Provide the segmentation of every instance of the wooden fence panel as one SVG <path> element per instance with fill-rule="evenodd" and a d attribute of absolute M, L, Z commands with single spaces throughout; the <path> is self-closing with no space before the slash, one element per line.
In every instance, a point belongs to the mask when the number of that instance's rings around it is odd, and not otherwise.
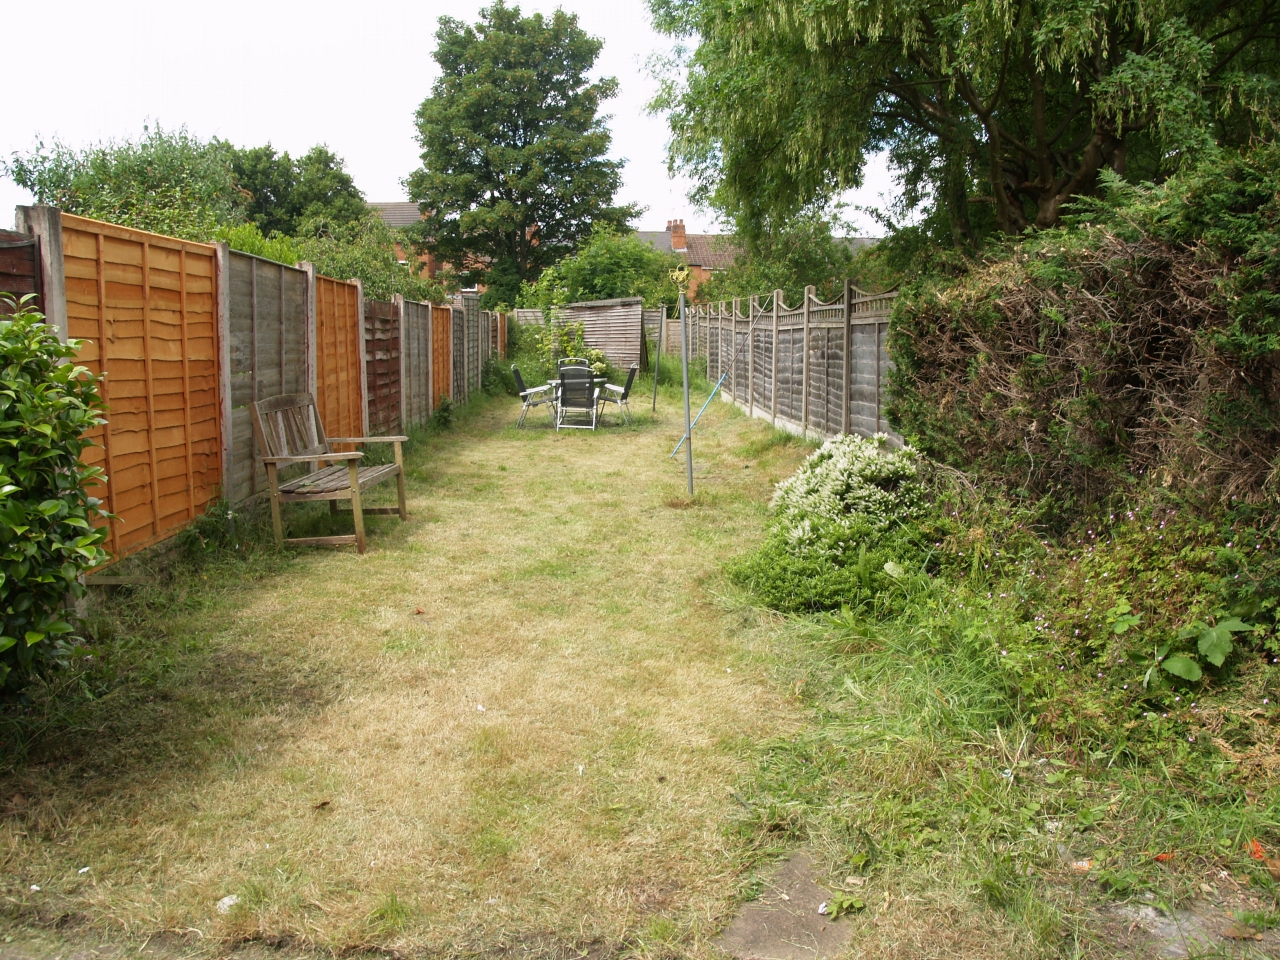
<path fill-rule="evenodd" d="M 103 499 L 118 519 L 111 521 L 108 548 L 117 560 L 167 537 L 197 517 L 217 495 L 221 482 L 221 445 L 215 248 L 63 214 L 61 220 L 69 337 L 86 341 L 78 360 L 91 370 L 108 374 L 103 386 L 107 423 L 90 434 L 97 445 L 85 451 L 86 462 L 104 467 L 108 476 Z"/>
<path fill-rule="evenodd" d="M 252 402 L 284 394 L 310 392 L 309 353 L 311 336 L 309 276 L 305 271 L 220 246 L 220 268 L 226 288 L 223 295 L 226 366 L 223 376 L 228 395 L 224 403 L 224 422 L 229 425 L 224 463 L 226 474 L 224 496 L 233 503 L 265 491 L 268 485 L 253 427 Z"/>
<path fill-rule="evenodd" d="M 463 294 L 462 299 L 465 327 L 465 362 L 463 400 L 465 401 L 473 390 L 478 390 L 480 385 L 480 370 L 483 356 L 480 318 L 479 295 Z"/>
<path fill-rule="evenodd" d="M 454 310 L 447 306 L 433 306 L 432 311 L 432 390 L 434 394 L 432 405 L 432 409 L 439 405 L 441 399 L 453 399 L 453 379 L 454 361 L 453 352 Z"/>
<path fill-rule="evenodd" d="M 398 301 L 364 300 L 364 333 L 366 392 L 369 426 L 370 432 L 376 436 L 401 433 L 401 321 Z"/>
<path fill-rule="evenodd" d="M 10 294 L 19 299 L 26 294 L 37 294 L 33 305 L 38 309 L 43 309 L 38 296 L 41 292 L 41 269 L 39 239 L 31 234 L 0 229 L 0 293 Z"/>
<path fill-rule="evenodd" d="M 316 406 L 326 433 L 331 436 L 361 436 L 365 434 L 364 367 L 363 334 L 361 320 L 362 298 L 359 284 L 317 275 L 315 279 L 315 309 L 316 339 L 315 360 Z"/>
<path fill-rule="evenodd" d="M 433 410 L 432 382 L 433 366 L 433 331 L 432 324 L 433 308 L 430 304 L 404 300 L 400 298 L 398 302 L 401 315 L 403 340 L 401 350 L 403 359 L 401 388 L 402 398 L 402 418 L 405 428 L 427 422 Z"/>
<path fill-rule="evenodd" d="M 896 292 L 869 296 L 850 285 L 844 294 L 828 304 L 818 300 L 810 286 L 801 307 L 790 307 L 779 300 L 775 314 L 771 295 L 719 304 L 699 304 L 689 307 L 691 353 L 704 359 L 708 377 L 714 382 L 727 373 L 721 396 L 755 416 L 768 417 L 782 428 L 829 438 L 846 431 L 865 436 L 884 432 L 900 443 L 884 417 L 885 395 L 891 363 L 885 346 L 888 318 Z M 680 348 L 680 321 L 669 322 L 668 350 L 678 356 Z"/>

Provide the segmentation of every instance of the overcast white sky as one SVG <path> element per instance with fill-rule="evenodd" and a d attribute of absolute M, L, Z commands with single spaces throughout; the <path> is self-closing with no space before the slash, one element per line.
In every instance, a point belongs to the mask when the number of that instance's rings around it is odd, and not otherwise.
<path fill-rule="evenodd" d="M 357 185 L 370 201 L 405 200 L 401 180 L 419 163 L 412 116 L 434 80 L 433 37 L 440 15 L 473 21 L 485 0 L 313 2 L 227 0 L 216 7 L 152 0 L 61 0 L 57 3 L 25 3 L 6 8 L 6 34 L 43 53 L 30 61 L 19 54 L 13 68 L 27 71 L 10 90 L 0 134 L 0 157 L 30 150 L 41 136 L 79 147 L 102 139 L 136 137 L 147 120 L 187 128 L 200 138 L 221 137 L 240 145 L 272 144 L 295 155 L 323 142 L 345 159 Z M 606 107 L 612 115 L 613 155 L 627 160 L 620 200 L 648 207 L 637 227 L 660 231 L 672 217 L 683 217 L 690 232 L 718 232 L 712 213 L 691 206 L 685 182 L 668 178 L 665 163 L 666 122 L 644 111 L 656 85 L 645 69 L 650 54 L 668 49 L 669 40 L 652 30 L 643 0 L 523 0 L 521 10 L 549 12 L 560 6 L 579 14 L 582 27 L 605 42 L 596 73 L 618 77 L 621 94 Z M 867 185 L 849 199 L 873 205 L 893 188 L 882 162 L 868 170 Z M 0 223 L 11 224 L 13 207 L 32 199 L 9 180 L 0 179 Z M 880 231 L 865 217 L 849 215 L 861 234 L 878 235 Z"/>

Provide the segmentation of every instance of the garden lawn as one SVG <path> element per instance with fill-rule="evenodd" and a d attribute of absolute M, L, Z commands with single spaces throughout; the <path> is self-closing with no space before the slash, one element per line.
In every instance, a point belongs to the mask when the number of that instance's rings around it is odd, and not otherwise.
<path fill-rule="evenodd" d="M 518 407 L 508 399 L 478 402 L 452 431 L 417 442 L 407 458 L 411 521 L 371 520 L 370 551 L 221 549 L 171 583 L 115 599 L 97 619 L 103 638 L 66 708 L 54 708 L 39 690 L 25 713 L 7 715 L 0 785 L 0 892 L 8 934 L 31 947 L 40 937 L 216 952 L 247 939 L 304 950 L 483 953 L 508 951 L 567 956 L 625 949 L 700 953 L 731 912 L 743 885 L 741 844 L 726 827 L 758 742 L 802 726 L 803 711 L 744 644 L 743 614 L 718 601 L 724 561 L 760 541 L 772 484 L 791 472 L 808 449 L 715 402 L 696 441 L 699 497 L 685 499 L 683 461 L 666 458 L 681 431 L 673 394 L 637 426 L 555 434 L 537 415 L 524 432 L 512 429 Z M 324 512 L 293 509 L 295 526 L 324 526 Z"/>

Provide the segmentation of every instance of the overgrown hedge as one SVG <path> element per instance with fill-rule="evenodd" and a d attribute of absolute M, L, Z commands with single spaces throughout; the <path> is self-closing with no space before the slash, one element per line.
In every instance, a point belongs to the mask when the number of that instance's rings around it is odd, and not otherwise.
<path fill-rule="evenodd" d="M 1150 474 L 1163 485 L 1183 485 L 1255 502 L 1273 498 L 1280 487 L 1280 148 L 1265 146 L 1244 155 L 1222 153 L 1159 186 L 1110 183 L 1110 197 L 1079 207 L 1068 225 L 1000 248 L 960 280 L 925 282 L 903 291 L 893 315 L 889 345 L 898 367 L 891 379 L 890 418 L 914 446 L 933 459 L 992 478 L 1027 495 L 1088 502 L 1105 496 L 1128 477 Z"/>

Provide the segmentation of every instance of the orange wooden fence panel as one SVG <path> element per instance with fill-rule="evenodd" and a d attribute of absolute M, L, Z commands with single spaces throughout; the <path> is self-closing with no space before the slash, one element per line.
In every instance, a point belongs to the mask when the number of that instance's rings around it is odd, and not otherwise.
<path fill-rule="evenodd" d="M 316 319 L 316 406 L 326 433 L 330 436 L 362 437 L 365 433 L 364 400 L 364 337 L 361 320 L 361 292 L 359 284 L 317 275 L 315 279 Z"/>
<path fill-rule="evenodd" d="M 432 402 L 432 408 L 439 406 L 439 398 L 452 398 L 452 345 L 453 312 L 451 308 L 446 306 L 433 306 L 432 311 L 432 380 L 434 396 Z"/>
<path fill-rule="evenodd" d="M 167 537 L 199 515 L 218 494 L 221 470 L 215 248 L 63 214 L 63 252 L 69 337 L 85 341 L 79 359 L 90 371 L 107 373 L 103 388 L 108 423 L 91 434 L 97 445 L 85 451 L 85 462 L 102 466 L 108 475 L 104 500 L 117 519 L 110 522 L 109 550 L 117 560 Z"/>

